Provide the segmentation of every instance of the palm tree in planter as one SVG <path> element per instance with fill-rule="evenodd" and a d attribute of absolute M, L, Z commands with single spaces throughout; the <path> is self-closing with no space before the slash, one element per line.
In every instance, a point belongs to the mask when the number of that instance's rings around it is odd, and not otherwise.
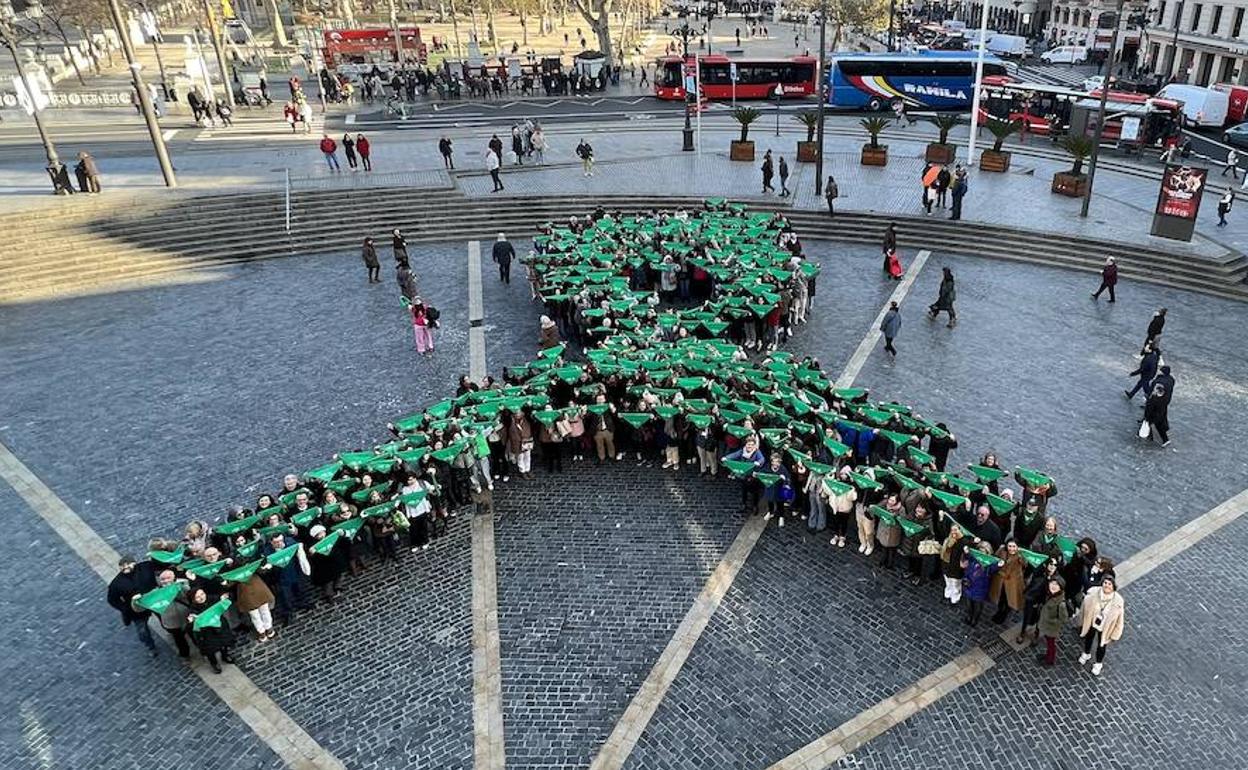
<path fill-rule="evenodd" d="M 1021 120 L 1008 121 L 989 116 L 987 123 L 987 127 L 994 137 L 994 142 L 991 150 L 984 150 L 980 157 L 979 166 L 981 170 L 995 172 L 1003 172 L 1008 171 L 1011 159 L 1011 153 L 1002 150 L 1002 146 L 1005 139 L 1021 130 L 1023 124 Z"/>
<path fill-rule="evenodd" d="M 1068 172 L 1059 172 L 1054 175 L 1051 188 L 1052 192 L 1072 197 L 1082 197 L 1087 194 L 1088 184 L 1087 176 L 1083 172 L 1083 163 L 1092 153 L 1094 146 L 1094 140 L 1090 137 L 1080 135 L 1072 136 L 1063 137 L 1061 144 L 1062 148 L 1074 158 L 1073 168 Z"/>
<path fill-rule="evenodd" d="M 879 135 L 889 124 L 889 120 L 883 117 L 875 116 L 860 120 L 860 125 L 870 134 L 870 142 L 861 148 L 861 165 L 882 166 L 887 165 L 887 145 L 880 145 L 878 141 Z"/>
<path fill-rule="evenodd" d="M 760 110 L 750 107 L 739 107 L 733 111 L 732 116 L 741 126 L 740 140 L 735 140 L 731 142 L 730 160 L 753 161 L 755 157 L 754 143 L 748 140 L 748 133 L 750 125 L 761 117 Z"/>
<path fill-rule="evenodd" d="M 939 133 L 938 143 L 928 143 L 924 157 L 928 163 L 946 164 L 950 163 L 954 160 L 956 153 L 956 146 L 948 143 L 948 136 L 951 130 L 961 123 L 961 117 L 956 114 L 945 113 L 936 115 L 932 120 Z"/>
<path fill-rule="evenodd" d="M 806 141 L 797 143 L 797 161 L 802 162 L 816 162 L 818 154 L 818 147 L 815 136 L 818 126 L 818 112 L 813 110 L 804 110 L 795 115 L 794 119 L 806 128 Z"/>

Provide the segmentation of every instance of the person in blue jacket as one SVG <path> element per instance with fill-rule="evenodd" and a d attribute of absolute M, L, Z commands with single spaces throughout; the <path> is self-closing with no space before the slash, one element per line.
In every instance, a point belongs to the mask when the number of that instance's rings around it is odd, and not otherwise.
<path fill-rule="evenodd" d="M 767 472 L 781 477 L 780 481 L 764 488 L 764 499 L 767 504 L 767 512 L 765 519 L 777 517 L 779 526 L 785 526 L 785 519 L 795 495 L 795 491 L 792 486 L 790 473 L 781 461 L 781 455 L 777 452 L 771 456 Z"/>
<path fill-rule="evenodd" d="M 765 456 L 759 447 L 757 435 L 750 435 L 745 441 L 741 448 L 725 456 L 724 460 L 739 460 L 752 462 L 756 469 L 762 469 L 766 462 Z M 760 497 L 760 484 L 751 474 L 742 478 L 742 505 L 744 506 L 746 515 L 751 515 L 758 512 Z"/>
<path fill-rule="evenodd" d="M 961 560 L 961 565 L 964 569 L 963 586 L 963 595 L 967 600 L 967 613 L 963 623 L 972 626 L 977 625 L 988 597 L 992 576 L 1000 568 L 1000 562 L 993 562 L 988 565 L 984 565 L 970 553 L 971 548 L 966 550 Z M 986 554 L 991 554 L 991 546 L 987 543 L 981 542 L 972 548 Z"/>

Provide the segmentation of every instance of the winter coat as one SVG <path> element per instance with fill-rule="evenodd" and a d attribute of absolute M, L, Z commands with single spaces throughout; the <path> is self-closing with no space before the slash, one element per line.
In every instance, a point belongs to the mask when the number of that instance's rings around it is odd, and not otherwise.
<path fill-rule="evenodd" d="M 515 256 L 515 251 L 513 246 L 507 241 L 496 241 L 492 248 L 492 260 L 496 263 L 504 265 L 509 265 Z"/>
<path fill-rule="evenodd" d="M 1167 395 L 1164 391 L 1161 395 L 1150 395 L 1145 404 L 1143 419 L 1149 423 L 1160 432 L 1169 432 L 1168 413 L 1168 402 Z"/>
<path fill-rule="evenodd" d="M 899 554 L 903 556 L 919 556 L 918 545 L 921 541 L 934 537 L 931 530 L 932 522 L 932 516 L 930 512 L 925 512 L 921 517 L 916 513 L 906 512 L 903 517 L 929 528 L 912 535 L 905 534 L 903 529 L 903 538 L 899 548 Z"/>
<path fill-rule="evenodd" d="M 235 642 L 235 636 L 227 617 L 223 617 L 219 625 L 215 627 L 204 627 L 200 629 L 191 631 L 192 638 L 199 650 L 205 654 L 221 652 L 230 648 Z M 190 613 L 201 613 L 212 605 L 197 606 L 191 604 Z"/>
<path fill-rule="evenodd" d="M 529 420 L 521 416 L 518 420 L 511 422 L 508 426 L 506 436 L 506 450 L 509 454 L 518 455 L 522 452 L 525 444 L 533 442 L 533 431 Z"/>
<path fill-rule="evenodd" d="M 274 603 L 274 595 L 258 574 L 253 574 L 247 583 L 238 585 L 236 593 L 237 597 L 236 606 L 240 612 L 246 612 Z"/>
<path fill-rule="evenodd" d="M 763 489 L 763 497 L 768 502 L 777 503 L 782 502 L 782 490 L 787 487 L 791 487 L 791 476 L 787 469 L 783 465 L 778 469 L 773 469 L 767 465 L 761 472 L 774 473 L 781 476 L 781 480 L 770 486 Z"/>
<path fill-rule="evenodd" d="M 954 540 L 948 536 L 942 545 L 941 556 L 944 577 L 961 580 L 964 576 L 965 571 L 961 564 L 961 560 L 965 549 L 965 539 Z"/>
<path fill-rule="evenodd" d="M 107 602 L 121 614 L 124 625 L 128 626 L 133 622 L 145 621 L 151 613 L 133 606 L 131 601 L 135 595 L 141 595 L 155 588 L 154 570 L 150 562 L 146 561 L 135 565 L 134 570 L 129 573 L 119 572 L 108 585 L 107 594 Z"/>
<path fill-rule="evenodd" d="M 992 577 L 990 587 L 990 598 L 994 603 L 1001 604 L 1003 591 L 1005 600 L 1011 609 L 1020 610 L 1024 609 L 1025 577 L 1024 579 L 1025 563 L 1021 554 L 1009 555 L 1004 547 L 995 554 L 1004 562 Z"/>
<path fill-rule="evenodd" d="M 935 307 L 943 310 L 951 309 L 956 299 L 956 290 L 954 281 L 951 279 L 946 279 L 941 282 L 938 298 Z"/>
<path fill-rule="evenodd" d="M 1150 383 L 1157 374 L 1160 357 L 1160 351 L 1153 350 L 1143 356 L 1136 370 L 1131 371 L 1128 376 L 1138 376 L 1143 380 Z"/>
<path fill-rule="evenodd" d="M 1101 645 L 1105 646 L 1121 638 L 1125 623 L 1125 602 L 1119 592 L 1115 591 L 1103 611 L 1103 620 L 1101 624 Z M 1101 602 L 1102 590 L 1089 590 L 1083 601 L 1081 609 L 1081 635 L 1087 635 L 1091 630 Z"/>
<path fill-rule="evenodd" d="M 987 600 L 992 576 L 998 569 L 1000 565 L 996 563 L 985 566 L 972 556 L 968 555 L 963 580 L 964 594 L 968 599 L 981 602 Z"/>
<path fill-rule="evenodd" d="M 1069 614 L 1063 594 L 1059 594 L 1046 600 L 1041 609 L 1038 622 L 1038 630 L 1041 635 L 1047 637 L 1059 637 L 1069 619 Z"/>
<path fill-rule="evenodd" d="M 1118 280 L 1118 268 L 1116 264 L 1107 264 L 1102 271 L 1102 277 L 1103 283 L 1107 286 L 1115 286 Z"/>
<path fill-rule="evenodd" d="M 560 338 L 557 325 L 551 325 L 540 330 L 539 347 L 544 350 L 550 348 L 557 347 L 560 343 Z"/>
<path fill-rule="evenodd" d="M 883 319 L 880 326 L 880 330 L 887 339 L 894 339 L 897 335 L 901 326 L 902 321 L 898 310 L 890 308 Z"/>
<path fill-rule="evenodd" d="M 362 258 L 366 267 L 373 268 L 379 267 L 379 262 L 375 246 L 370 243 L 364 245 L 362 249 Z"/>
<path fill-rule="evenodd" d="M 888 524 L 881 520 L 877 523 L 876 535 L 876 539 L 882 547 L 891 548 L 897 547 L 901 544 L 902 536 L 902 531 L 899 525 L 895 524 Z M 889 511 L 896 516 L 905 516 L 904 509 L 899 507 L 895 512 Z"/>

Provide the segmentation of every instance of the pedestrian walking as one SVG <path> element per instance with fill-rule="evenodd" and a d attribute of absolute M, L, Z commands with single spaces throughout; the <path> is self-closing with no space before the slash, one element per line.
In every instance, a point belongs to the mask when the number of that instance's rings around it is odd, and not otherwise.
<path fill-rule="evenodd" d="M 961 219 L 963 200 L 969 189 L 967 178 L 966 170 L 959 165 L 955 169 L 950 190 L 952 201 L 952 205 L 950 219 L 956 221 Z"/>
<path fill-rule="evenodd" d="M 594 165 L 593 147 L 586 141 L 582 138 L 575 151 L 577 156 L 581 159 L 584 175 L 586 177 L 592 177 Z"/>
<path fill-rule="evenodd" d="M 1163 385 L 1155 385 L 1145 403 L 1143 419 L 1138 434 L 1140 438 L 1156 439 L 1160 440 L 1162 448 L 1166 447 L 1170 444 L 1168 414 L 1169 395 Z"/>
<path fill-rule="evenodd" d="M 489 150 L 495 154 L 500 164 L 502 163 L 502 154 L 503 145 L 501 139 L 494 133 L 488 143 Z"/>
<path fill-rule="evenodd" d="M 445 168 L 454 170 L 453 153 L 453 141 L 444 135 L 440 139 L 438 145 L 439 151 L 444 161 Z"/>
<path fill-rule="evenodd" d="M 1100 295 L 1103 291 L 1108 290 L 1109 296 L 1108 303 L 1113 303 L 1116 301 L 1115 294 L 1115 289 L 1118 278 L 1118 270 L 1115 257 L 1107 257 L 1104 267 L 1101 272 L 1101 283 L 1097 290 L 1090 295 L 1094 299 L 1098 299 Z"/>
<path fill-rule="evenodd" d="M 328 168 L 332 171 L 341 171 L 339 162 L 336 156 L 337 144 L 328 134 L 324 134 L 319 146 L 327 163 Z"/>
<path fill-rule="evenodd" d="M 418 353 L 424 355 L 434 353 L 434 338 L 433 331 L 436 327 L 439 314 L 435 308 L 425 305 L 420 297 L 416 297 L 412 302 L 410 310 L 414 333 L 415 343 Z"/>
<path fill-rule="evenodd" d="M 407 264 L 400 264 L 396 266 L 396 280 L 399 286 L 401 292 L 401 296 L 410 302 L 416 298 L 419 294 L 418 284 L 415 275 Z"/>
<path fill-rule="evenodd" d="M 372 171 L 371 156 L 371 143 L 362 133 L 358 133 L 356 137 L 356 148 L 359 154 L 362 165 L 365 171 Z"/>
<path fill-rule="evenodd" d="M 500 232 L 492 249 L 492 259 L 498 266 L 500 282 L 509 285 L 511 263 L 515 256 L 515 249 L 507 240 L 505 234 Z"/>
<path fill-rule="evenodd" d="M 354 171 L 358 166 L 355 145 L 355 141 L 349 133 L 344 133 L 341 143 L 344 150 L 344 154 L 350 168 Z"/>
<path fill-rule="evenodd" d="M 157 587 L 151 562 L 144 562 L 141 566 L 133 556 L 122 556 L 119 562 L 119 572 L 110 582 L 107 589 L 107 602 L 119 612 L 124 626 L 133 626 L 140 641 L 148 650 L 152 657 L 156 657 L 158 653 L 148 622 L 151 613 L 134 603 L 140 596 Z"/>
<path fill-rule="evenodd" d="M 1103 668 L 1103 663 L 1108 646 L 1120 639 L 1125 625 L 1125 601 L 1117 590 L 1116 577 L 1112 572 L 1103 576 L 1099 590 L 1090 590 L 1083 600 L 1080 619 L 1081 634 L 1084 644 L 1084 651 L 1077 662 L 1082 666 L 1095 656 L 1092 673 L 1099 676 Z"/>
<path fill-rule="evenodd" d="M 523 165 L 523 158 L 525 153 L 523 137 L 518 125 L 512 128 L 511 146 L 516 165 Z"/>
<path fill-rule="evenodd" d="M 1217 212 L 1218 218 L 1217 227 L 1227 226 L 1226 215 L 1231 211 L 1235 198 L 1234 192 L 1229 189 L 1224 192 L 1217 205 Z M 1248 179 L 1248 174 L 1246 174 L 1246 179 Z"/>
<path fill-rule="evenodd" d="M 906 106 L 903 100 L 897 99 L 891 104 L 895 115 L 895 124 L 900 125 L 903 121 L 907 121 L 907 125 L 912 125 L 916 122 L 915 119 L 909 116 L 906 111 Z"/>
<path fill-rule="evenodd" d="M 787 187 L 787 180 L 789 176 L 789 167 L 784 157 L 782 155 L 779 160 L 779 174 L 781 185 L 780 197 L 788 197 L 791 193 Z"/>
<path fill-rule="evenodd" d="M 884 270 L 889 278 L 900 281 L 905 273 L 895 249 L 893 249 L 885 254 Z"/>
<path fill-rule="evenodd" d="M 835 181 L 833 176 L 830 175 L 825 186 L 825 196 L 827 203 L 830 217 L 834 217 L 835 213 L 834 209 L 835 201 L 839 196 L 839 189 Z"/>
<path fill-rule="evenodd" d="M 899 303 L 893 300 L 881 323 L 880 330 L 884 334 L 885 342 L 884 350 L 887 352 L 895 359 L 897 352 L 894 346 L 894 340 L 900 329 L 902 321 L 899 312 Z"/>
<path fill-rule="evenodd" d="M 762 193 L 775 192 L 772 182 L 774 174 L 771 150 L 766 150 L 763 162 L 761 166 L 763 185 Z"/>
<path fill-rule="evenodd" d="M 380 283 L 380 268 L 377 254 L 373 239 L 370 237 L 366 237 L 363 243 L 361 256 L 368 273 L 368 283 Z"/>
<path fill-rule="evenodd" d="M 736 44 L 737 48 L 741 46 L 741 35 L 740 28 L 738 26 L 734 31 Z"/>
<path fill-rule="evenodd" d="M 298 104 L 300 119 L 305 134 L 310 134 L 312 131 L 312 124 L 313 112 L 310 103 L 305 99 L 301 99 Z"/>
<path fill-rule="evenodd" d="M 1155 347 L 1159 347 L 1159 339 L 1163 331 L 1166 320 L 1167 309 L 1162 306 L 1154 315 L 1150 321 L 1146 331 L 1146 338 L 1144 344 L 1141 349 L 1140 355 L 1144 355 L 1150 343 Z"/>
<path fill-rule="evenodd" d="M 882 253 L 885 259 L 884 270 L 888 270 L 887 260 L 890 252 L 895 252 L 897 246 L 897 242 L 895 228 L 895 223 L 890 222 L 886 227 L 882 239 Z"/>
<path fill-rule="evenodd" d="M 943 270 L 943 275 L 939 290 L 937 301 L 929 306 L 929 316 L 934 319 L 938 317 L 941 312 L 947 312 L 949 317 L 947 327 L 952 328 L 956 325 L 957 315 L 954 306 L 956 298 L 956 289 L 953 275 L 950 268 L 946 267 Z"/>
<path fill-rule="evenodd" d="M 1168 408 L 1175 386 L 1175 379 L 1171 373 L 1171 367 L 1164 364 L 1160 366 L 1159 373 L 1150 384 L 1149 388 L 1150 392 L 1158 387 L 1162 388 L 1164 392 L 1164 403 Z"/>
<path fill-rule="evenodd" d="M 1221 176 L 1225 176 L 1229 171 L 1234 179 L 1238 181 L 1238 168 L 1237 166 L 1239 154 L 1233 147 L 1227 150 L 1225 166 Z"/>
<path fill-rule="evenodd" d="M 493 183 L 493 187 L 492 192 L 497 192 L 505 189 L 500 179 L 500 172 L 501 162 L 498 153 L 491 149 L 485 153 L 485 164 Z"/>
<path fill-rule="evenodd" d="M 408 266 L 409 262 L 406 239 L 399 228 L 395 228 L 392 232 L 392 247 L 394 260 L 397 266 Z"/>
<path fill-rule="evenodd" d="M 86 189 L 83 191 L 95 194 L 101 193 L 100 172 L 93 156 L 88 151 L 80 151 L 78 154 L 78 165 L 82 170 L 82 176 L 86 181 Z"/>
<path fill-rule="evenodd" d="M 215 111 L 218 118 L 220 118 L 225 127 L 232 127 L 232 108 L 221 99 L 217 99 L 215 107 Z M 159 102 L 154 103 L 159 104 Z"/>

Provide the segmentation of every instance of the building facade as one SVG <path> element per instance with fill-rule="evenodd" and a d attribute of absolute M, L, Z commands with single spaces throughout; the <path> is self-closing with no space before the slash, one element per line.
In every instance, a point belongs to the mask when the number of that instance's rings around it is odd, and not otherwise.
<path fill-rule="evenodd" d="M 1118 24 L 1118 40 L 1115 59 L 1130 69 L 1140 65 L 1145 34 L 1143 13 L 1147 12 L 1145 2 L 1125 2 L 1122 17 L 1117 19 L 1117 2 L 1113 0 L 1054 0 L 1050 23 L 1045 35 L 1050 45 L 1079 45 L 1087 47 L 1094 58 L 1106 56 L 1113 41 L 1115 19 Z"/>
<path fill-rule="evenodd" d="M 990 2 L 988 12 L 988 28 L 997 32 L 1021 35 L 1029 38 L 1042 36 L 1049 22 L 1052 0 L 1006 0 L 1002 2 Z M 965 0 L 959 6 L 958 17 L 970 27 L 977 28 L 980 24 L 983 2 L 973 2 Z"/>
<path fill-rule="evenodd" d="M 1230 0 L 1226 2 L 1194 2 L 1190 0 L 1151 0 L 1144 49 L 1144 65 L 1165 78 L 1200 85 L 1224 82 L 1240 84 L 1248 84 L 1248 22 L 1245 18 L 1248 7 L 1248 0 Z"/>

